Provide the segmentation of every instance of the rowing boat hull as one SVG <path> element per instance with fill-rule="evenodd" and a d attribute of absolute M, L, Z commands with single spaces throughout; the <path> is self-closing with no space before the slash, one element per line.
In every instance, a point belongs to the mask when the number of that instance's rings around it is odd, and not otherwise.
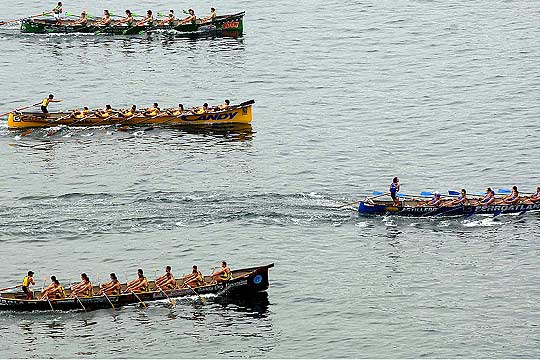
<path fill-rule="evenodd" d="M 413 201 L 408 201 L 400 202 L 400 206 L 395 206 L 389 201 L 376 201 L 374 200 L 370 202 L 366 201 L 360 201 L 358 209 L 359 213 L 363 215 L 391 215 L 414 216 L 420 217 L 423 216 L 470 216 L 476 214 L 485 214 L 492 215 L 518 213 L 522 213 L 530 211 L 536 211 L 540 210 L 540 203 L 532 204 L 518 204 L 514 205 L 508 204 L 481 206 L 443 206 L 439 207 L 427 206 L 417 206 L 419 202 Z"/>
<path fill-rule="evenodd" d="M 220 111 L 202 114 L 189 114 L 177 116 L 168 115 L 164 116 L 154 117 L 137 116 L 132 118 L 127 118 L 112 116 L 106 119 L 94 116 L 83 119 L 78 119 L 67 113 L 60 112 L 56 113 L 50 113 L 50 117 L 46 117 L 41 113 L 35 112 L 13 113 L 8 116 L 8 128 L 13 129 L 18 129 L 44 127 L 49 127 L 61 125 L 87 127 L 98 125 L 157 125 L 164 124 L 170 126 L 182 125 L 189 126 L 203 126 L 219 124 L 250 124 L 252 120 L 252 105 L 255 101 L 251 100 L 236 106 L 234 106 L 227 110 Z"/>
<path fill-rule="evenodd" d="M 92 310 L 111 308 L 111 303 L 116 307 L 120 307 L 139 303 L 139 299 L 144 302 L 149 302 L 168 299 L 161 291 L 151 291 L 147 292 L 137 293 L 138 298 L 134 295 L 129 293 L 115 296 L 109 296 L 109 301 L 105 296 L 83 297 L 76 299 L 68 298 L 60 300 L 29 300 L 17 298 L 14 294 L 0 294 L 0 311 L 46 311 L 53 310 L 57 311 L 82 310 L 81 302 L 87 311 Z M 221 298 L 246 300 L 248 301 L 258 293 L 267 290 L 269 284 L 268 269 L 273 267 L 274 263 L 265 266 L 242 269 L 233 271 L 234 278 L 230 281 L 194 288 L 199 295 L 215 295 Z M 188 288 L 184 288 L 165 291 L 170 298 L 182 298 L 196 296 L 194 291 Z"/>
<path fill-rule="evenodd" d="M 173 31 L 179 36 L 193 36 L 210 34 L 236 37 L 242 34 L 243 30 L 243 19 L 245 12 L 235 14 L 219 16 L 212 22 L 201 24 L 202 23 L 178 25 L 150 26 L 149 25 L 139 26 L 114 25 L 110 26 L 86 25 L 82 26 L 78 25 L 70 25 L 67 21 L 62 25 L 57 25 L 54 20 L 35 19 L 29 18 L 21 21 L 21 32 L 28 33 L 83 33 L 101 35 L 136 35 L 148 32 L 159 31 Z"/>

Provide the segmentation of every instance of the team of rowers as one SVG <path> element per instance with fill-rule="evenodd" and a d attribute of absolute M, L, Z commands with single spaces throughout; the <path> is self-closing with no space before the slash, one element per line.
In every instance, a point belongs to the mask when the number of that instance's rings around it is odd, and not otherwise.
<path fill-rule="evenodd" d="M 209 15 L 201 19 L 197 18 L 193 9 L 188 9 L 188 16 L 182 19 L 176 18 L 174 10 L 170 10 L 168 15 L 161 19 L 155 19 L 152 10 L 148 10 L 145 17 L 136 15 L 129 10 L 125 10 L 125 17 L 118 20 L 113 20 L 111 12 L 107 9 L 103 10 L 103 17 L 99 18 L 89 16 L 86 11 L 82 11 L 79 19 L 69 22 L 70 25 L 75 26 L 84 26 L 89 25 L 98 26 L 125 25 L 128 27 L 135 26 L 158 26 L 156 25 L 162 26 L 169 25 L 174 26 L 179 25 L 201 23 L 208 23 L 213 21 L 216 17 L 216 11 L 214 7 L 212 7 Z M 56 25 L 62 25 L 62 20 L 63 6 L 62 2 L 58 2 L 54 9 L 52 11 L 56 20 Z M 135 17 L 144 17 L 140 20 L 136 20 Z"/>
<path fill-rule="evenodd" d="M 92 116 L 96 116 L 105 119 L 114 115 L 128 119 L 130 118 L 144 116 L 149 117 L 172 116 L 176 116 L 196 114 L 203 114 L 218 111 L 228 110 L 230 107 L 230 102 L 227 98 L 224 103 L 213 107 L 211 107 L 205 102 L 202 107 L 195 107 L 185 110 L 183 104 L 178 104 L 178 108 L 171 108 L 161 111 L 158 103 L 154 103 L 151 107 L 138 111 L 136 105 L 132 105 L 129 109 L 121 109 L 115 110 L 108 103 L 103 109 L 91 110 L 87 107 L 81 109 L 75 110 L 71 113 L 71 117 L 78 119 L 82 119 Z M 42 111 L 46 117 L 50 116 L 47 107 L 50 102 L 60 102 L 63 100 L 54 100 L 54 95 L 51 94 L 41 102 L 41 108 Z"/>
<path fill-rule="evenodd" d="M 443 206 L 447 207 L 456 206 L 477 206 L 500 205 L 531 204 L 540 203 L 540 187 L 536 187 L 536 192 L 527 196 L 521 196 L 518 190 L 517 186 L 513 186 L 511 192 L 507 195 L 501 198 L 496 198 L 496 194 L 490 187 L 486 188 L 485 194 L 479 195 L 474 198 L 469 199 L 465 189 L 461 189 L 458 197 L 450 199 L 442 199 L 440 192 L 435 192 L 430 200 L 423 201 L 419 201 L 416 206 L 430 206 L 439 207 Z M 400 185 L 398 177 L 395 177 L 390 185 L 389 192 L 393 200 L 395 206 L 399 206 L 399 198 L 397 193 L 400 189 Z"/>
<path fill-rule="evenodd" d="M 87 273 L 82 273 L 80 282 L 70 287 L 70 292 L 68 298 L 100 296 L 114 296 L 124 294 L 154 291 L 164 291 L 183 288 L 196 288 L 202 286 L 209 285 L 230 280 L 232 279 L 232 273 L 226 262 L 222 261 L 220 270 L 214 270 L 210 276 L 211 280 L 208 284 L 205 278 L 194 264 L 192 268 L 192 272 L 177 279 L 173 275 L 171 267 L 167 266 L 163 275 L 155 279 L 152 290 L 142 269 L 138 269 L 137 276 L 134 280 L 127 282 L 122 291 L 122 285 L 119 281 L 115 273 L 110 273 L 110 281 L 104 284 L 99 284 L 99 290 L 95 295 L 94 288 Z M 39 300 L 56 299 L 62 299 L 66 298 L 66 291 L 59 281 L 55 276 L 51 276 L 51 283 L 41 291 L 41 295 Z M 30 289 L 30 285 L 35 285 L 34 277 L 34 272 L 30 271 L 24 278 L 22 284 L 15 287 L 21 287 L 28 300 L 33 300 L 33 293 Z"/>

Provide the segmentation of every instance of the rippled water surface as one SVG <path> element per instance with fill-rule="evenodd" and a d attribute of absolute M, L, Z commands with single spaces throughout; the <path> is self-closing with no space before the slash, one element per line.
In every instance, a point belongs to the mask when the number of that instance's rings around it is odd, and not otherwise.
<path fill-rule="evenodd" d="M 123 279 L 142 266 L 151 278 L 170 263 L 176 274 L 187 272 L 195 262 L 206 274 L 224 258 L 235 268 L 274 262 L 267 294 L 251 304 L 201 303 L 196 297 L 180 301 L 174 310 L 159 302 L 146 309 L 127 307 L 113 314 L 111 310 L 32 314 L 0 313 L 0 357 L 540 357 L 539 275 L 540 223 L 538 214 L 490 217 L 415 219 L 359 217 L 353 207 L 337 208 L 374 190 L 385 190 L 393 176 L 400 175 L 403 190 L 412 194 L 427 190 L 506 188 L 515 184 L 527 192 L 539 185 L 538 161 L 540 157 L 539 122 L 540 7 L 534 1 L 297 1 L 252 2 L 236 0 L 217 3 L 204 0 L 192 5 L 202 15 L 214 4 L 221 14 L 246 10 L 244 37 L 183 39 L 167 33 L 132 37 L 80 35 L 24 35 L 8 28 L 1 29 L 0 112 L 39 101 L 51 91 L 65 102 L 51 105 L 51 109 L 152 104 L 156 100 L 161 106 L 215 104 L 228 97 L 235 103 L 255 98 L 253 127 L 217 129 L 167 129 L 118 131 L 109 127 L 64 129 L 50 138 L 40 129 L 25 137 L 0 122 L 0 270 L 2 287 L 17 283 L 28 269 L 36 271 L 37 288 L 51 272 L 67 283 L 86 271 L 96 283 L 114 270 Z M 102 8 L 165 11 L 179 4 L 150 0 L 143 5 L 123 0 L 83 2 L 76 6 L 66 3 L 63 8 L 76 14 L 83 7 L 98 15 Z M 54 3 L 41 1 L 16 1 L 0 15 L 4 20 L 37 13 Z"/>

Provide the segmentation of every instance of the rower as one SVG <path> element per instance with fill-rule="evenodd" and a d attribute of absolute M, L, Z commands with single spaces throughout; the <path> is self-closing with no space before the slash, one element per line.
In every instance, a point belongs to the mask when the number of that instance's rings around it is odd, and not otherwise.
<path fill-rule="evenodd" d="M 498 204 L 515 204 L 519 202 L 520 201 L 519 192 L 517 186 L 513 185 L 511 194 L 503 198 Z"/>
<path fill-rule="evenodd" d="M 153 14 L 151 10 L 148 10 L 147 12 L 147 16 L 136 24 L 139 26 L 143 26 L 145 25 L 152 26 L 153 24 L 154 19 L 153 18 Z"/>
<path fill-rule="evenodd" d="M 185 18 L 180 21 L 180 25 L 183 25 L 189 23 L 196 24 L 196 17 L 195 13 L 193 9 L 189 9 L 188 11 L 189 15 Z"/>
<path fill-rule="evenodd" d="M 206 283 L 202 274 L 198 269 L 196 265 L 193 265 L 191 273 L 183 278 L 183 287 L 195 287 L 204 286 Z"/>
<path fill-rule="evenodd" d="M 178 108 L 176 109 L 169 109 L 169 111 L 168 112 L 174 116 L 179 116 L 183 114 L 184 112 L 184 107 L 182 103 L 178 104 Z"/>
<path fill-rule="evenodd" d="M 58 280 L 57 280 L 55 276 L 51 276 L 51 284 L 46 288 L 42 291 L 42 296 L 41 294 L 40 300 L 53 299 L 64 299 L 65 297 L 65 291 Z"/>
<path fill-rule="evenodd" d="M 106 104 L 105 109 L 99 109 L 95 111 L 96 114 L 102 118 L 107 118 L 111 116 L 114 111 L 111 106 L 112 105 Z"/>
<path fill-rule="evenodd" d="M 153 103 L 153 105 L 151 108 L 147 108 L 145 112 L 145 116 L 157 116 L 159 113 L 160 115 L 160 109 L 158 105 L 158 103 Z"/>
<path fill-rule="evenodd" d="M 486 190 L 486 194 L 478 201 L 478 206 L 484 206 L 491 205 L 495 200 L 495 193 L 489 186 Z"/>
<path fill-rule="evenodd" d="M 63 10 L 62 7 L 62 2 L 58 2 L 56 7 L 52 10 L 54 14 L 54 17 L 56 21 L 56 25 L 61 25 L 62 21 L 61 18 Z"/>
<path fill-rule="evenodd" d="M 469 205 L 469 201 L 467 198 L 466 190 L 464 189 L 462 189 L 458 198 L 453 200 L 450 200 L 447 204 L 446 202 L 446 206 L 453 206 L 462 205 L 464 206 Z"/>
<path fill-rule="evenodd" d="M 166 266 L 165 273 L 165 274 L 157 278 L 154 283 L 155 283 L 155 288 L 157 289 L 161 288 L 162 289 L 172 289 L 176 288 L 177 283 L 175 278 L 171 271 L 171 266 Z"/>
<path fill-rule="evenodd" d="M 124 292 L 128 293 L 131 292 L 145 292 L 149 291 L 149 287 L 148 282 L 146 278 L 143 273 L 143 269 L 138 269 L 138 277 L 127 284 L 126 290 Z"/>
<path fill-rule="evenodd" d="M 533 194 L 525 200 L 523 201 L 530 204 L 532 204 L 540 202 L 540 187 L 537 187 L 536 189 L 536 193 Z"/>
<path fill-rule="evenodd" d="M 34 272 L 30 271 L 28 271 L 27 276 L 24 277 L 22 283 L 22 289 L 25 294 L 26 294 L 27 298 L 27 300 L 31 300 L 33 297 L 33 293 L 30 289 L 30 284 L 35 285 L 34 279 L 33 278 Z"/>
<path fill-rule="evenodd" d="M 209 112 L 208 103 L 204 103 L 202 107 L 197 108 L 195 112 L 197 114 L 204 114 L 208 112 Z"/>
<path fill-rule="evenodd" d="M 104 12 L 104 17 L 99 21 L 97 25 L 103 26 L 107 26 L 111 25 L 112 21 L 112 19 L 109 10 L 105 9 Z"/>
<path fill-rule="evenodd" d="M 49 94 L 49 96 L 42 101 L 41 105 L 41 109 L 45 117 L 50 117 L 50 113 L 48 111 L 47 107 L 49 103 L 54 102 L 62 102 L 62 100 L 54 100 L 54 96 L 53 94 Z"/>
<path fill-rule="evenodd" d="M 133 26 L 134 21 L 135 21 L 133 16 L 130 10 L 128 9 L 126 10 L 125 11 L 126 17 L 118 21 L 117 20 L 117 24 L 124 24 L 124 23 L 129 27 Z"/>
<path fill-rule="evenodd" d="M 134 116 L 136 113 L 136 105 L 132 105 L 130 109 L 123 111 L 120 112 L 120 115 L 126 118 Z"/>
<path fill-rule="evenodd" d="M 211 7 L 211 10 L 210 15 L 202 19 L 202 23 L 211 22 L 215 19 L 216 15 L 216 11 L 214 7 Z"/>
<path fill-rule="evenodd" d="M 116 274 L 111 272 L 110 277 L 110 282 L 107 283 L 102 285 L 101 288 L 98 293 L 99 295 L 103 295 L 103 294 L 115 296 L 115 295 L 119 295 L 121 292 L 121 285 L 117 278 Z"/>
<path fill-rule="evenodd" d="M 78 20 L 72 22 L 71 25 L 75 25 L 86 26 L 88 21 L 86 11 L 82 11 L 80 17 Z"/>
<path fill-rule="evenodd" d="M 222 261 L 221 265 L 221 269 L 215 272 L 213 272 L 211 276 L 213 281 L 220 282 L 227 281 L 232 279 L 232 273 L 230 269 L 227 265 L 226 261 Z"/>
<path fill-rule="evenodd" d="M 442 201 L 441 196 L 442 195 L 438 192 L 435 192 L 433 195 L 432 199 L 425 201 L 419 202 L 417 206 L 430 206 L 437 207 L 441 206 Z"/>
<path fill-rule="evenodd" d="M 77 110 L 73 112 L 73 117 L 77 118 L 78 119 L 84 118 L 84 117 L 88 116 L 90 112 L 88 107 L 85 106 L 83 109 L 84 110 Z"/>
<path fill-rule="evenodd" d="M 397 196 L 397 192 L 400 191 L 400 185 L 398 177 L 394 177 L 392 182 L 389 188 L 390 195 L 393 201 L 393 205 L 395 206 L 399 206 L 399 199 Z"/>
<path fill-rule="evenodd" d="M 76 297 L 74 296 L 85 297 L 89 297 L 93 296 L 93 288 L 89 278 L 86 273 L 82 273 L 81 275 L 81 279 L 82 281 L 76 285 L 71 287 L 71 290 L 70 297 Z"/>
<path fill-rule="evenodd" d="M 226 99 L 223 104 L 218 105 L 218 109 L 221 110 L 227 110 L 230 106 L 230 101 L 227 99 Z"/>
<path fill-rule="evenodd" d="M 174 10 L 171 9 L 169 12 L 168 16 L 162 20 L 162 21 L 158 24 L 162 26 L 165 25 L 174 25 L 175 19 Z"/>

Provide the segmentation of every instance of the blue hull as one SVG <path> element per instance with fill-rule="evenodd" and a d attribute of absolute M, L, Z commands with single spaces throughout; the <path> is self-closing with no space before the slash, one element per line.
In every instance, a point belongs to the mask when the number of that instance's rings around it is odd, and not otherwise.
<path fill-rule="evenodd" d="M 418 206 L 393 206 L 392 204 L 375 202 L 372 204 L 361 201 L 358 208 L 359 213 L 363 215 L 391 215 L 416 216 L 470 216 L 476 214 L 483 214 L 494 215 L 514 213 L 523 213 L 529 211 L 540 211 L 540 203 L 532 204 L 515 204 L 517 205 L 508 204 L 481 206 L 462 206 L 448 207 Z"/>

